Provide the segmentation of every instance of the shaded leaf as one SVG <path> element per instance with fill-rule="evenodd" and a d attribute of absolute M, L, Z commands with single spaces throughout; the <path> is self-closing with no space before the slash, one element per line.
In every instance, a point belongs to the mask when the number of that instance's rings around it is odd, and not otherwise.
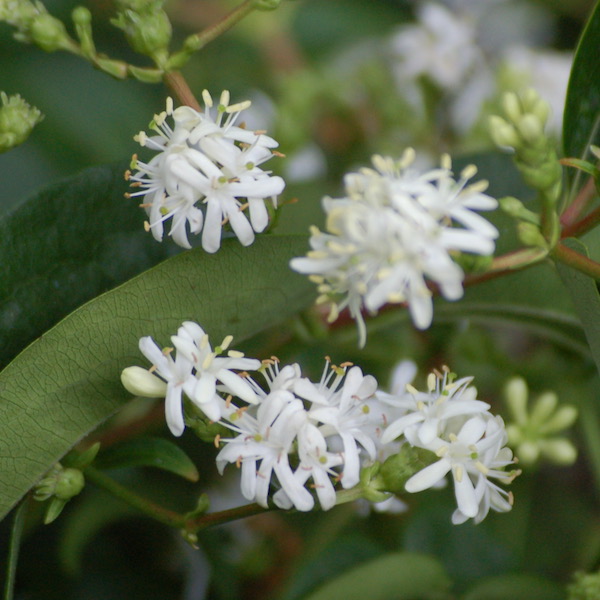
<path fill-rule="evenodd" d="M 589 276 L 562 263 L 557 262 L 557 269 L 571 297 L 584 328 L 585 333 L 592 356 L 600 372 L 600 297 L 596 281 Z M 562 243 L 583 255 L 588 256 L 587 248 L 577 239 L 565 239 Z"/>
<path fill-rule="evenodd" d="M 514 574 L 488 578 L 479 583 L 464 596 L 463 600 L 561 600 L 565 597 L 563 589 L 555 583 L 536 576 L 523 574 Z"/>
<path fill-rule="evenodd" d="M 29 343 L 81 304 L 127 280 L 178 251 L 172 243 L 159 244 L 143 230 L 144 213 L 134 200 L 127 201 L 123 196 L 127 188 L 123 176 L 127 163 L 89 168 L 78 175 L 48 187 L 4 214 L 0 220 L 0 262 L 3 266 L 0 281 L 0 365 L 4 365 Z"/>
<path fill-rule="evenodd" d="M 199 477 L 198 471 L 191 460 L 181 448 L 169 440 L 161 438 L 147 437 L 133 439 L 109 448 L 101 453 L 95 461 L 94 466 L 100 469 L 106 469 L 147 466 L 159 468 L 181 476 L 191 481 L 197 481 Z"/>
<path fill-rule="evenodd" d="M 208 255 L 200 249 L 180 254 L 79 308 L 32 344 L 0 373 L 0 519 L 35 482 L 80 439 L 117 410 L 130 396 L 121 386 L 119 376 L 123 367 L 146 363 L 137 350 L 139 337 L 149 335 L 166 342 L 184 319 L 198 320 L 217 344 L 226 334 L 232 334 L 238 341 L 292 315 L 312 302 L 314 298 L 313 284 L 287 267 L 290 258 L 304 253 L 307 242 L 305 236 L 262 236 L 250 247 L 243 249 L 236 240 L 226 240 L 218 254 Z"/>
<path fill-rule="evenodd" d="M 303 599 L 308 600 L 412 600 L 441 599 L 450 586 L 450 581 L 443 568 L 437 561 L 428 556 L 410 553 L 393 553 L 373 560 L 349 571 L 330 581 Z"/>
<path fill-rule="evenodd" d="M 564 152 L 567 157 L 581 158 L 585 155 L 591 143 L 597 143 L 600 139 L 600 61 L 598 61 L 598 49 L 600 45 L 600 2 L 593 11 L 580 40 L 576 53 L 570 77 L 564 113 L 563 138 Z"/>

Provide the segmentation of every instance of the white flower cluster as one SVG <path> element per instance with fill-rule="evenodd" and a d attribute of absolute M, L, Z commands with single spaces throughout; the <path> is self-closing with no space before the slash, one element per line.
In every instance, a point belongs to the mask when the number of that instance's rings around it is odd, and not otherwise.
<path fill-rule="evenodd" d="M 292 259 L 291 267 L 300 273 L 309 274 L 318 285 L 320 295 L 317 302 L 332 302 L 329 320 L 334 321 L 341 310 L 347 307 L 359 326 L 361 346 L 366 342 L 366 331 L 361 309 L 374 313 L 386 303 L 407 303 L 414 323 L 420 330 L 429 327 L 433 317 L 432 293 L 426 282 L 426 278 L 436 283 L 445 299 L 455 300 L 463 296 L 463 271 L 450 254 L 458 251 L 489 255 L 493 253 L 498 230 L 475 211 L 496 209 L 498 201 L 483 193 L 487 186 L 485 180 L 467 186 L 468 180 L 477 172 L 474 166 L 465 167 L 458 182 L 452 176 L 450 156 L 443 156 L 440 168 L 424 172 L 411 168 L 416 153 L 409 148 L 400 161 L 378 156 L 373 157 L 374 169 L 365 169 L 346 175 L 345 184 L 347 196 L 339 199 L 325 198 L 323 204 L 327 215 L 326 234 L 313 227 L 310 241 L 311 249 L 305 257 Z"/>
<path fill-rule="evenodd" d="M 273 156 L 277 142 L 263 133 L 251 131 L 236 123 L 241 112 L 250 106 L 250 101 L 229 105 L 229 92 L 224 91 L 216 108 L 216 116 L 212 115 L 213 99 L 205 89 L 202 96 L 205 106 L 204 112 L 199 112 L 185 105 L 174 109 L 172 101 L 168 98 L 166 111 L 156 115 L 150 126 L 158 135 L 149 137 L 142 131 L 135 138 L 140 144 L 158 152 L 147 164 L 133 157 L 132 168 L 137 172 L 125 174 L 136 190 L 129 197 L 143 196 L 143 205 L 149 218 L 146 227 L 159 242 L 163 237 L 165 220 L 172 219 L 170 234 L 178 245 L 189 249 L 188 233 L 202 235 L 202 247 L 208 252 L 214 253 L 220 248 L 222 225 L 228 222 L 241 243 L 246 246 L 254 242 L 255 232 L 262 232 L 268 224 L 268 213 L 265 200 L 270 198 L 274 206 L 285 185 L 283 179 L 259 167 Z M 174 128 L 167 123 L 167 117 L 172 117 Z M 199 203 L 205 205 L 205 212 L 198 208 Z"/>
<path fill-rule="evenodd" d="M 442 120 L 461 136 L 470 132 L 476 123 L 481 124 L 494 99 L 506 91 L 519 92 L 533 86 L 552 107 L 552 118 L 549 123 L 549 134 L 560 136 L 567 85 L 573 57 L 571 53 L 531 47 L 532 41 L 544 42 L 551 27 L 551 18 L 543 8 L 530 3 L 506 2 L 502 0 L 437 0 L 416 4 L 416 22 L 401 26 L 389 41 L 392 66 L 399 93 L 420 113 L 426 96 L 431 93 L 421 88 L 418 78 L 425 78 L 444 91 L 444 102 L 439 111 L 447 111 Z"/>
<path fill-rule="evenodd" d="M 392 393 L 379 392 L 376 379 L 351 364 L 332 365 L 328 359 L 321 379 L 316 383 L 303 376 L 298 364 L 281 366 L 275 358 L 260 362 L 231 351 L 225 356 L 219 356 L 232 340 L 229 336 L 213 351 L 203 330 L 196 323 L 186 322 L 172 338 L 173 347 L 161 351 L 149 337 L 140 339 L 140 349 L 154 364 L 150 371 L 134 366 L 124 370 L 122 380 L 128 390 L 137 395 L 153 397 L 166 396 L 166 416 L 171 432 L 180 436 L 184 428 L 183 393 L 211 420 L 218 422 L 232 432 L 231 437 L 217 436 L 215 443 L 222 448 L 216 458 L 218 470 L 222 473 L 227 464 L 235 464 L 241 469 L 241 490 L 244 497 L 266 507 L 270 499 L 280 508 L 307 511 L 314 507 L 316 498 L 324 511 L 336 505 L 336 490 L 361 487 L 361 469 L 386 460 L 408 445 L 431 451 L 431 464 L 413 475 L 406 483 L 406 491 L 415 492 L 438 485 L 448 472 L 453 474 L 458 508 L 452 519 L 456 524 L 472 517 L 477 523 L 486 516 L 490 508 L 502 512 L 510 510 L 513 498 L 491 480 L 508 482 L 516 475 L 503 470 L 513 462 L 502 420 L 488 413 L 489 405 L 476 399 L 477 393 L 469 378 L 454 381 L 448 370 L 430 375 L 428 391 L 419 393 L 410 383 L 416 372 L 414 364 L 404 362 L 397 368 Z M 239 369 L 261 372 L 267 384 L 262 386 L 247 373 L 235 373 Z"/>
<path fill-rule="evenodd" d="M 412 446 L 432 451 L 440 459 L 414 474 L 405 484 L 406 491 L 413 493 L 437 486 L 451 473 L 458 507 L 452 516 L 452 523 L 459 524 L 471 518 L 478 524 L 486 517 L 490 509 L 504 513 L 511 509 L 513 501 L 512 495 L 501 488 L 493 480 L 508 484 L 518 475 L 520 471 L 504 469 L 515 463 L 512 452 L 506 445 L 507 435 L 502 418 L 489 413 L 490 405 L 477 399 L 477 390 L 471 384 L 473 377 L 468 377 L 456 380 L 448 369 L 444 368 L 442 373 L 435 371 L 429 374 L 427 391 L 422 393 L 409 384 L 404 394 L 378 394 L 379 400 L 404 413 L 388 424 L 381 436 L 381 443 L 386 444 L 394 440 L 403 439 Z"/>

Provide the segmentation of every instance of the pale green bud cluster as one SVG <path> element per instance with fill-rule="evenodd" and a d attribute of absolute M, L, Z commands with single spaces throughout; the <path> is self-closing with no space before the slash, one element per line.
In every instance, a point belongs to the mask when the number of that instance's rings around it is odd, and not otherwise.
<path fill-rule="evenodd" d="M 593 573 L 589 574 L 580 572 L 574 574 L 574 582 L 567 586 L 567 600 L 597 600 L 600 596 L 600 572 Z"/>
<path fill-rule="evenodd" d="M 44 521 L 45 524 L 49 524 L 58 517 L 68 500 L 77 495 L 81 492 L 85 484 L 85 480 L 83 474 L 79 469 L 73 468 L 65 468 L 59 463 L 56 464 L 39 483 L 35 486 L 34 499 L 40 501 L 51 499 Z"/>
<path fill-rule="evenodd" d="M 4 92 L 0 92 L 0 99 L 2 104 L 0 107 L 0 152 L 4 152 L 22 143 L 27 139 L 35 125 L 36 125 L 43 119 L 43 115 L 36 107 L 32 107 L 18 95 L 9 96 Z"/>
<path fill-rule="evenodd" d="M 527 184 L 543 193 L 545 197 L 555 203 L 558 199 L 561 188 L 562 170 L 556 152 L 554 143 L 544 132 L 549 113 L 549 106 L 532 88 L 521 94 L 509 92 L 504 95 L 502 101 L 504 116 L 492 115 L 489 120 L 491 137 L 499 147 L 513 149 L 515 153 L 515 161 Z"/>
<path fill-rule="evenodd" d="M 50 52 L 58 50 L 73 50 L 75 44 L 68 34 L 64 25 L 60 20 L 49 14 L 41 2 L 32 2 L 28 0 L 0 0 L 0 21 L 4 21 L 17 28 L 15 38 L 21 41 L 34 43 L 44 50 Z"/>
<path fill-rule="evenodd" d="M 118 4 L 119 10 L 116 18 L 111 20 L 112 24 L 123 30 L 129 43 L 134 50 L 142 54 L 149 56 L 159 65 L 164 65 L 168 57 L 168 48 L 172 34 L 172 27 L 169 19 L 162 7 L 164 0 L 120 0 Z"/>
<path fill-rule="evenodd" d="M 528 390 L 525 381 L 521 378 L 514 378 L 508 382 L 505 391 L 507 405 L 513 420 L 506 427 L 509 442 L 521 462 L 526 465 L 533 465 L 541 459 L 545 459 L 555 464 L 564 466 L 572 464 L 576 460 L 577 452 L 573 445 L 567 438 L 556 435 L 572 426 L 577 417 L 577 409 L 571 405 L 559 405 L 557 395 L 552 392 L 546 392 L 540 395 L 529 411 L 528 408 Z"/>

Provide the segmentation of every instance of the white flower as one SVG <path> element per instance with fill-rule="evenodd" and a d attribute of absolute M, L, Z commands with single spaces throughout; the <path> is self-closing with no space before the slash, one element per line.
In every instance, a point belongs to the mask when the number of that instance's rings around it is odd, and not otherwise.
<path fill-rule="evenodd" d="M 426 277 L 436 283 L 444 297 L 454 301 L 462 296 L 463 271 L 452 259 L 450 252 L 470 252 L 485 255 L 492 254 L 498 233 L 495 227 L 474 211 L 494 209 L 498 201 L 482 193 L 487 183 L 466 184 L 477 170 L 471 166 L 464 170 L 458 182 L 452 178 L 450 157 L 443 156 L 441 168 L 423 172 L 410 168 L 415 158 L 414 150 L 408 149 L 400 161 L 378 156 L 373 157 L 374 169 L 363 169 L 357 173 L 348 174 L 345 179 L 347 197 L 338 199 L 325 198 L 323 203 L 327 216 L 327 234 L 312 227 L 310 242 L 311 248 L 306 257 L 292 259 L 291 266 L 296 271 L 311 275 L 320 293 L 317 303 L 331 302 L 330 321 L 335 320 L 342 309 L 348 307 L 351 315 L 358 322 L 360 344 L 365 345 L 366 331 L 361 309 L 374 313 L 386 303 L 407 303 L 414 323 L 419 329 L 426 329 L 431 323 L 433 314 L 432 293 L 426 283 Z"/>
<path fill-rule="evenodd" d="M 171 338 L 174 348 L 160 349 L 150 336 L 141 338 L 139 344 L 140 350 L 153 364 L 151 371 L 166 382 L 166 397 L 165 408 L 167 424 L 174 435 L 181 436 L 185 426 L 183 414 L 182 392 L 212 420 L 216 421 L 220 419 L 225 401 L 217 392 L 217 382 L 221 383 L 220 389 L 223 393 L 235 395 L 250 403 L 257 402 L 258 398 L 249 383 L 232 370 L 257 370 L 260 366 L 260 361 L 246 358 L 239 352 L 229 351 L 228 356 L 216 356 L 226 350 L 232 340 L 231 336 L 227 336 L 221 345 L 213 351 L 209 343 L 208 337 L 198 324 L 191 322 L 184 322 L 175 336 Z M 175 349 L 175 358 L 171 357 Z"/>
<path fill-rule="evenodd" d="M 242 475 L 241 486 L 243 497 L 267 507 L 272 475 L 276 475 L 278 483 L 285 492 L 286 496 L 298 510 L 307 511 L 313 507 L 314 501 L 310 493 L 299 479 L 295 477 L 289 462 L 289 455 L 299 430 L 307 423 L 308 416 L 301 401 L 285 390 L 277 390 L 266 396 L 257 408 L 256 416 L 252 416 L 248 411 L 233 410 L 222 423 L 238 433 L 238 437 L 219 440 L 226 444 L 216 457 L 218 471 L 222 473 L 227 463 L 234 463 L 241 467 Z"/>
<path fill-rule="evenodd" d="M 383 394 L 379 394 L 380 399 L 385 403 L 405 409 L 406 414 L 389 424 L 381 436 L 381 443 L 386 444 L 403 435 L 412 445 L 430 449 L 429 444 L 446 429 L 450 420 L 457 417 L 470 416 L 487 412 L 491 405 L 476 399 L 477 390 L 470 386 L 473 377 L 466 377 L 453 382 L 447 367 L 442 374 L 435 372 L 431 373 L 428 378 L 428 392 L 420 392 L 410 385 L 406 386 L 408 393 L 398 396 Z"/>
<path fill-rule="evenodd" d="M 240 113 L 250 105 L 249 101 L 230 105 L 228 92 L 224 90 L 213 117 L 213 99 L 205 89 L 203 96 L 206 111 L 200 112 L 186 106 L 173 110 L 172 102 L 168 99 L 166 111 L 156 116 L 150 126 L 160 135 L 148 138 L 143 131 L 136 138 L 141 144 L 159 152 L 149 163 L 143 163 L 135 157 L 131 167 L 139 171 L 128 177 L 139 190 L 128 195 L 133 196 L 145 196 L 143 205 L 149 217 L 147 227 L 158 241 L 163 239 L 163 221 L 173 217 L 170 234 L 179 245 L 189 248 L 186 226 L 191 234 L 202 232 L 202 247 L 209 252 L 215 252 L 220 248 L 222 223 L 228 222 L 241 243 L 246 246 L 254 242 L 254 233 L 263 231 L 269 222 L 265 199 L 270 198 L 276 207 L 276 196 L 281 193 L 285 185 L 282 179 L 262 170 L 260 166 L 274 155 L 272 149 L 278 146 L 276 141 L 260 132 L 254 132 L 235 125 Z M 175 125 L 172 129 L 166 122 L 167 116 L 172 116 Z M 206 215 L 197 207 L 200 203 L 206 205 Z"/>
<path fill-rule="evenodd" d="M 472 517 L 477 523 L 486 516 L 490 508 L 504 512 L 511 509 L 513 499 L 488 478 L 497 478 L 509 483 L 517 473 L 508 473 L 502 469 L 513 462 L 510 450 L 503 446 L 506 442 L 506 432 L 501 418 L 488 415 L 477 415 L 466 420 L 457 433 L 443 432 L 441 436 L 430 443 L 430 449 L 434 449 L 440 460 L 426 467 L 411 477 L 406 484 L 406 491 L 413 493 L 427 489 L 435 485 L 451 471 L 458 508 L 453 517 L 453 523 L 460 523 Z"/>
<path fill-rule="evenodd" d="M 472 19 L 465 15 L 456 14 L 439 4 L 428 2 L 418 9 L 418 23 L 403 27 L 392 40 L 392 49 L 398 58 L 397 73 L 400 81 L 425 75 L 444 89 L 455 90 L 461 85 L 467 75 L 481 59 L 481 51 L 476 43 L 476 31 Z"/>
<path fill-rule="evenodd" d="M 330 366 L 327 362 L 320 383 L 316 385 L 307 379 L 299 380 L 293 388 L 296 394 L 312 403 L 309 413 L 310 418 L 321 424 L 321 431 L 326 437 L 339 436 L 343 458 L 343 472 L 340 478 L 343 487 L 347 489 L 356 486 L 359 481 L 361 462 L 359 445 L 364 449 L 371 460 L 375 459 L 376 451 L 375 442 L 364 429 L 368 419 L 369 408 L 365 401 L 373 396 L 377 388 L 377 381 L 370 375 L 364 376 L 360 368 L 355 366 L 346 371 L 347 364 L 340 367 Z"/>

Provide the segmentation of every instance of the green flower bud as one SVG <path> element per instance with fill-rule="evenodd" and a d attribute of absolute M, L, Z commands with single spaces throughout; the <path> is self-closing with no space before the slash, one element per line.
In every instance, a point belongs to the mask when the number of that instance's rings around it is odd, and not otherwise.
<path fill-rule="evenodd" d="M 380 471 L 380 475 L 384 483 L 384 489 L 395 494 L 402 494 L 406 492 L 405 487 L 406 482 L 415 474 L 427 466 L 439 460 L 435 453 L 424 449 L 413 447 L 408 444 L 404 444 L 397 454 L 388 457 L 381 467 Z"/>
<path fill-rule="evenodd" d="M 531 223 L 537 226 L 540 226 L 540 219 L 539 215 L 527 209 L 521 201 L 513 197 L 506 197 L 499 200 L 500 208 L 507 214 L 514 218 Z"/>
<path fill-rule="evenodd" d="M 509 443 L 514 448 L 519 459 L 523 464 L 530 465 L 535 464 L 542 457 L 558 465 L 564 466 L 572 464 L 577 456 L 577 451 L 571 442 L 566 438 L 554 435 L 571 426 L 577 415 L 575 407 L 568 405 L 559 405 L 557 395 L 552 392 L 546 392 L 540 395 L 533 407 L 528 413 L 527 409 L 528 391 L 525 381 L 520 378 L 510 380 L 505 389 L 506 399 L 509 410 L 514 421 L 506 426 Z"/>
<path fill-rule="evenodd" d="M 6 151 L 13 147 L 23 143 L 29 136 L 34 126 L 43 120 L 41 112 L 36 108 L 31 106 L 18 95 L 8 96 L 5 92 L 0 92 L 0 98 L 2 102 L 0 109 L 0 152 Z"/>
<path fill-rule="evenodd" d="M 517 226 L 517 232 L 520 240 L 525 246 L 539 247 L 547 250 L 547 243 L 538 226 L 525 222 L 520 222 Z"/>
<path fill-rule="evenodd" d="M 59 463 L 56 464 L 39 483 L 35 486 L 34 498 L 39 501 L 43 501 L 53 497 L 65 502 L 74 496 L 78 495 L 84 487 L 85 482 L 83 474 L 80 470 L 72 468 L 65 468 Z"/>
<path fill-rule="evenodd" d="M 493 115 L 489 117 L 489 131 L 493 141 L 497 146 L 515 148 L 520 145 L 520 140 L 515 128 L 499 116 Z"/>
<path fill-rule="evenodd" d="M 361 496 L 370 502 L 377 503 L 385 501 L 390 497 L 390 493 L 382 490 L 385 484 L 380 474 L 381 464 L 377 462 L 360 470 L 360 486 Z"/>
<path fill-rule="evenodd" d="M 112 21 L 113 25 L 123 30 L 130 45 L 135 51 L 153 58 L 168 53 L 167 49 L 171 39 L 172 29 L 170 21 L 166 13 L 162 9 L 139 11 L 127 10 L 118 14 L 118 18 Z"/>
<path fill-rule="evenodd" d="M 520 119 L 523 114 L 522 106 L 519 98 L 516 93 L 512 92 L 506 92 L 502 98 L 502 106 L 507 117 L 510 122 L 516 122 Z"/>
<path fill-rule="evenodd" d="M 520 118 L 516 123 L 517 130 L 525 142 L 531 145 L 533 145 L 544 139 L 544 129 L 543 124 L 535 114 L 531 113 L 527 113 Z"/>
<path fill-rule="evenodd" d="M 72 11 L 72 18 L 81 47 L 82 51 L 87 58 L 91 58 L 95 56 L 96 52 L 93 37 L 91 24 L 92 18 L 91 12 L 86 7 L 78 6 Z"/>
<path fill-rule="evenodd" d="M 61 500 L 68 500 L 81 492 L 85 484 L 85 480 L 82 472 L 77 469 L 67 468 L 61 471 L 58 475 L 55 488 L 54 495 Z"/>
<path fill-rule="evenodd" d="M 47 13 L 42 13 L 35 17 L 29 28 L 29 35 L 34 43 L 47 52 L 52 52 L 61 49 L 72 49 L 73 43 L 66 31 L 64 24 L 58 19 Z"/>

